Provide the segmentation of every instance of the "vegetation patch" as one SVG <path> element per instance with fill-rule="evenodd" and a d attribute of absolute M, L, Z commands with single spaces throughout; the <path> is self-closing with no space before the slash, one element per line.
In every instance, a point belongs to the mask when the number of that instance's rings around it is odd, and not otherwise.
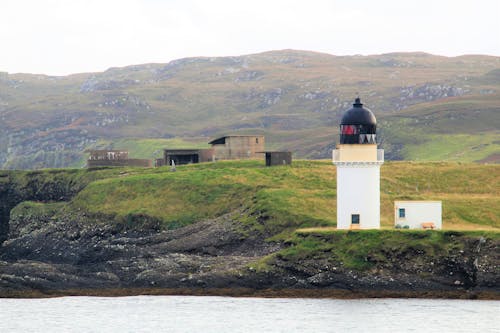
<path fill-rule="evenodd" d="M 61 202 L 45 203 L 29 201 L 24 201 L 12 209 L 10 213 L 11 218 L 21 218 L 25 219 L 28 218 L 44 216 L 51 217 L 55 215 L 61 211 L 67 203 Z"/>
<path fill-rule="evenodd" d="M 363 271 L 376 266 L 391 265 L 391 260 L 409 260 L 417 255 L 428 260 L 449 255 L 461 250 L 465 238 L 477 240 L 482 237 L 486 239 L 500 240 L 500 231 L 452 231 L 390 230 L 369 230 L 359 231 L 325 230 L 317 229 L 315 230 L 297 230 L 288 241 L 291 246 L 275 254 L 276 258 L 283 260 L 297 262 L 308 259 L 320 261 L 324 260 L 341 266 L 345 268 Z M 266 263 L 271 264 L 267 257 Z"/>

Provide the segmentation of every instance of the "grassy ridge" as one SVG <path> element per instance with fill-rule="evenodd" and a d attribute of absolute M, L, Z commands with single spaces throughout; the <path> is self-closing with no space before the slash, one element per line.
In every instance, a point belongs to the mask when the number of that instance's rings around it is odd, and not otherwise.
<path fill-rule="evenodd" d="M 325 180 L 334 181 L 335 175 L 330 172 L 333 166 L 317 162 L 302 162 L 296 167 L 289 167 L 265 168 L 260 161 L 246 161 L 244 162 L 218 162 L 214 164 L 203 164 L 177 167 L 177 172 L 170 172 L 168 167 L 155 170 L 153 174 L 139 174 L 107 179 L 95 182 L 86 187 L 72 202 L 73 207 L 87 210 L 93 213 L 102 213 L 116 216 L 119 221 L 130 215 L 144 214 L 162 220 L 165 227 L 169 228 L 197 221 L 201 218 L 211 218 L 238 209 L 245 209 L 271 220 L 271 224 L 261 225 L 255 224 L 256 228 L 271 228 L 274 233 L 289 227 L 323 225 L 332 224 L 328 208 L 328 202 L 334 199 L 334 193 Z M 313 211 L 307 207 L 319 206 Z M 325 165 L 326 167 L 318 169 L 317 165 Z M 248 223 L 256 222 L 249 218 Z"/>
<path fill-rule="evenodd" d="M 202 218 L 212 218 L 231 211 L 240 210 L 249 213 L 238 219 L 270 234 L 287 233 L 297 228 L 321 226 L 336 226 L 336 171 L 330 161 L 295 161 L 291 167 L 284 166 L 268 168 L 260 161 L 235 161 L 179 166 L 176 172 L 170 172 L 168 168 L 148 169 L 124 169 L 109 178 L 92 182 L 74 198 L 70 205 L 94 213 L 101 213 L 116 217 L 116 221 L 121 221 L 135 215 L 147 215 L 159 220 L 167 229 L 194 222 Z M 443 228 L 469 229 L 473 228 L 494 229 L 500 228 L 500 187 L 500 166 L 459 163 L 424 163 L 390 162 L 383 165 L 381 173 L 381 222 L 383 227 L 393 227 L 393 200 L 443 200 Z"/>

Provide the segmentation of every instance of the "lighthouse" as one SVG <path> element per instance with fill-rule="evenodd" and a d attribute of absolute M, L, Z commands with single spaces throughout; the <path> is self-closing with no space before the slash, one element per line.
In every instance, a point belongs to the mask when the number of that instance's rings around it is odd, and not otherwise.
<path fill-rule="evenodd" d="M 352 108 L 345 112 L 340 123 L 340 143 L 333 151 L 333 163 L 337 169 L 337 229 L 380 229 L 380 168 L 384 160 L 384 151 L 377 148 L 376 125 L 376 118 L 370 109 L 364 108 L 359 96 L 355 101 Z"/>

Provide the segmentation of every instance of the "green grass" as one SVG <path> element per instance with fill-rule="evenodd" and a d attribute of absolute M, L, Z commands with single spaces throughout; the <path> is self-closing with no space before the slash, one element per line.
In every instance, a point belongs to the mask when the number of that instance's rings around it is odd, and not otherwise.
<path fill-rule="evenodd" d="M 252 188 L 243 184 L 217 183 L 210 182 L 201 172 L 195 175 L 187 174 L 175 177 L 168 173 L 162 174 L 133 176 L 120 179 L 113 179 L 100 181 L 89 185 L 86 189 L 79 194 L 73 204 L 79 208 L 83 208 L 91 212 L 114 215 L 118 221 L 128 220 L 131 216 L 145 215 L 161 220 L 168 229 L 182 226 L 204 218 L 216 217 L 229 212 L 243 205 L 252 195 Z"/>
<path fill-rule="evenodd" d="M 161 220 L 167 228 L 180 226 L 205 218 L 213 218 L 237 209 L 245 209 L 252 215 L 270 221 L 262 225 L 250 218 L 246 221 L 256 228 L 269 233 L 276 233 L 286 229 L 294 229 L 300 226 L 325 225 L 333 224 L 327 204 L 335 197 L 332 191 L 324 179 L 332 179 L 333 166 L 320 162 L 299 162 L 293 167 L 266 168 L 260 161 L 248 161 L 244 162 L 221 162 L 177 167 L 177 172 L 170 172 L 168 168 L 156 169 L 154 174 L 142 174 L 106 179 L 92 183 L 79 193 L 72 203 L 75 208 L 81 208 L 93 213 L 100 213 L 114 216 L 120 221 L 130 215 L 144 214 Z M 319 208 L 311 211 L 315 204 Z"/>
<path fill-rule="evenodd" d="M 405 159 L 419 161 L 455 161 L 470 162 L 482 160 L 495 153 L 500 153 L 500 134 L 487 133 L 475 135 L 466 134 L 448 135 L 430 135 L 426 137 L 427 142 L 424 144 L 416 145 L 406 144 L 402 151 Z"/>
<path fill-rule="evenodd" d="M 20 217 L 27 218 L 37 216 L 53 216 L 63 210 L 66 204 L 65 202 L 42 203 L 38 202 L 29 201 L 25 201 L 14 207 L 11 211 L 11 217 Z"/>
<path fill-rule="evenodd" d="M 206 218 L 213 218 L 232 211 L 245 211 L 244 216 L 239 218 L 244 225 L 267 234 L 283 238 L 297 228 L 312 227 L 334 227 L 336 223 L 336 169 L 329 161 L 294 161 L 292 166 L 265 167 L 261 161 L 229 161 L 223 162 L 198 164 L 178 167 L 176 172 L 170 172 L 168 167 L 153 169 L 116 169 L 105 179 L 92 182 L 71 201 L 71 207 L 87 210 L 92 213 L 113 216 L 118 223 L 132 216 L 148 216 L 158 220 L 167 228 L 174 228 Z M 465 163 L 426 163 L 392 162 L 383 165 L 381 173 L 381 222 L 383 227 L 393 228 L 393 205 L 395 200 L 443 200 L 443 226 L 449 229 L 500 228 L 500 187 L 500 166 Z"/>
<path fill-rule="evenodd" d="M 500 165 L 483 165 L 472 163 L 435 162 L 390 162 L 384 164 L 381 171 L 381 222 L 383 226 L 393 226 L 393 204 L 394 200 L 441 200 L 443 204 L 443 227 L 449 229 L 458 228 L 489 227 L 500 228 L 500 180 Z"/>

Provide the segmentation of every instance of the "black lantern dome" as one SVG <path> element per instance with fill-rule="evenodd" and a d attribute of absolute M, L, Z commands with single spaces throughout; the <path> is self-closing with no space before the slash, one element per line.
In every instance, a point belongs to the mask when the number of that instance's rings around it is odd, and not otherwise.
<path fill-rule="evenodd" d="M 376 119 L 372 111 L 367 108 L 364 108 L 359 97 L 356 98 L 352 108 L 347 111 L 342 118 L 340 126 L 340 144 L 376 144 Z"/>

